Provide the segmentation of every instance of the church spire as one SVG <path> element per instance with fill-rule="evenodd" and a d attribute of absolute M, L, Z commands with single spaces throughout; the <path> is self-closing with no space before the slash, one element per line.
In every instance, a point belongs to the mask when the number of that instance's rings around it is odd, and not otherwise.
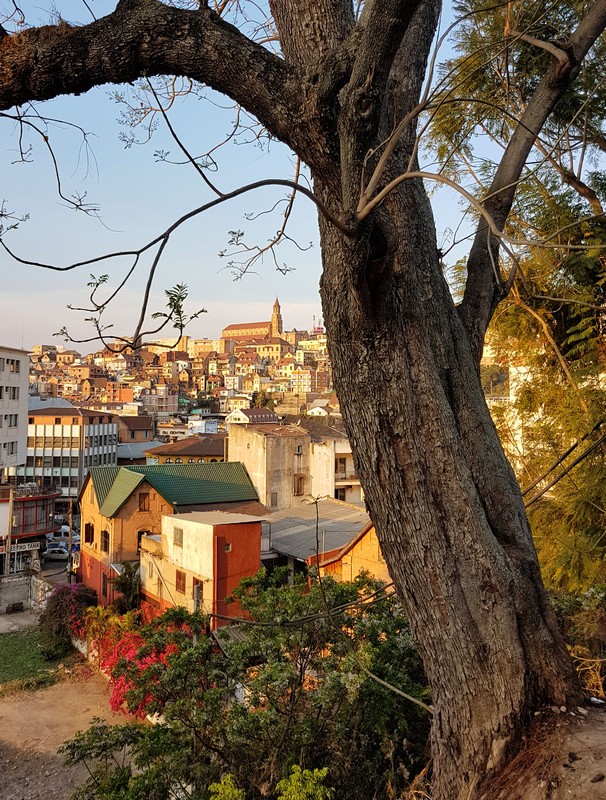
<path fill-rule="evenodd" d="M 282 334 L 283 330 L 283 325 L 281 313 L 280 305 L 277 295 L 273 306 L 273 310 L 271 322 L 271 337 L 278 337 Z"/>

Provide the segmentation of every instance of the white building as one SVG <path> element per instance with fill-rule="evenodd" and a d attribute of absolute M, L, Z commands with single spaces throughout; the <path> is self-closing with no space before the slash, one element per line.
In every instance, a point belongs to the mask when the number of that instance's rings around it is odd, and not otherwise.
<path fill-rule="evenodd" d="M 309 420 L 301 420 L 299 424 L 230 424 L 228 445 L 229 461 L 241 461 L 245 466 L 262 503 L 273 511 L 299 507 L 307 497 L 330 497 L 352 504 L 363 504 L 363 491 L 355 469 L 350 442 L 345 434 L 327 425 Z"/>
<path fill-rule="evenodd" d="M 26 459 L 28 406 L 29 369 L 29 357 L 27 351 L 0 346 L 0 469 L 5 470 L 25 463 Z"/>
<path fill-rule="evenodd" d="M 38 410 L 30 410 L 25 419 L 27 423 L 27 447 L 25 464 L 7 468 L 9 480 L 18 484 L 35 483 L 40 486 L 53 485 L 62 490 L 63 496 L 76 497 L 90 466 L 115 466 L 117 461 L 118 425 L 115 417 L 107 413 L 73 407 L 55 406 L 49 404 Z"/>

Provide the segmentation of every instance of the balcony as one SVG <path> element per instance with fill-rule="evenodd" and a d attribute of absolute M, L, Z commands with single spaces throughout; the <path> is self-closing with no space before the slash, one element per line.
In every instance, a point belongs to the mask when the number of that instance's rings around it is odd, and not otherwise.
<path fill-rule="evenodd" d="M 356 472 L 352 470 L 347 471 L 335 471 L 335 484 L 344 483 L 350 484 L 355 483 L 359 483 L 359 478 Z"/>

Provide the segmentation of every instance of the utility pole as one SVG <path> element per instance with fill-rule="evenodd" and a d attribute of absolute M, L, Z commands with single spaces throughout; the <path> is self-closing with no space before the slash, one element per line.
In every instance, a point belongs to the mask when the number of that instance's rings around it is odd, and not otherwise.
<path fill-rule="evenodd" d="M 73 498 L 69 497 L 69 502 L 68 525 L 69 526 L 68 535 L 68 554 L 67 571 L 68 583 L 72 584 L 72 575 L 73 555 L 72 551 L 73 539 L 73 533 L 72 529 L 73 523 Z"/>
<path fill-rule="evenodd" d="M 195 583 L 193 593 L 194 607 L 193 609 L 195 614 L 199 610 L 200 606 L 201 592 L 201 583 Z M 193 635 L 193 643 L 195 647 L 197 644 L 197 635 L 195 632 Z"/>

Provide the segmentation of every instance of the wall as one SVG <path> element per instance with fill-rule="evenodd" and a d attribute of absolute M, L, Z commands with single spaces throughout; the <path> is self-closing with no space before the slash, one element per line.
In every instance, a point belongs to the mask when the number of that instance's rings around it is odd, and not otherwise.
<path fill-rule="evenodd" d="M 363 571 L 367 572 L 372 576 L 387 583 L 391 581 L 387 566 L 382 556 L 377 536 L 374 527 L 371 526 L 367 533 L 358 540 L 345 554 L 340 560 L 321 568 L 322 574 L 329 574 L 337 580 L 351 581 Z"/>
<path fill-rule="evenodd" d="M 161 496 L 144 481 L 137 488 L 118 512 L 114 518 L 108 519 L 100 513 L 91 479 L 81 497 L 81 562 L 78 571 L 79 579 L 86 585 L 96 589 L 101 604 L 106 605 L 113 601 L 113 593 L 110 586 L 107 595 L 103 595 L 102 588 L 103 573 L 109 578 L 114 577 L 109 568 L 110 562 L 118 562 L 138 559 L 138 532 L 144 530 L 156 533 L 160 533 L 162 514 L 169 514 L 172 510 Z M 110 536 L 109 553 L 101 551 L 101 530 L 108 530 Z M 139 511 L 139 495 L 142 491 L 149 494 L 149 511 Z M 88 522 L 94 525 L 94 540 L 92 544 L 85 542 L 85 527 Z"/>
<path fill-rule="evenodd" d="M 243 577 L 255 575 L 260 567 L 261 523 L 257 521 L 225 524 L 211 524 L 192 519 L 187 515 L 163 516 L 161 541 L 145 537 L 143 541 L 141 560 L 141 573 L 144 617 L 148 619 L 161 613 L 171 606 L 181 606 L 190 611 L 194 611 L 193 584 L 194 578 L 201 582 L 201 608 L 205 613 L 238 616 L 242 613 L 238 604 L 225 604 L 225 598 L 231 594 Z M 185 572 L 185 592 L 176 591 L 176 570 Z M 180 528 L 183 532 L 183 547 L 174 545 L 174 528 Z M 211 618 L 211 627 L 216 628 L 225 622 Z"/>
<path fill-rule="evenodd" d="M 334 498 L 335 494 L 335 454 L 334 456 L 335 443 L 333 439 L 328 441 L 311 444 L 310 453 L 310 463 L 311 485 L 310 493 L 314 497 L 329 497 Z"/>
<path fill-rule="evenodd" d="M 31 600 L 31 576 L 21 574 L 19 575 L 2 576 L 0 579 L 0 614 L 4 614 L 8 605 L 21 602 L 23 605 L 24 609 L 30 608 Z"/>

